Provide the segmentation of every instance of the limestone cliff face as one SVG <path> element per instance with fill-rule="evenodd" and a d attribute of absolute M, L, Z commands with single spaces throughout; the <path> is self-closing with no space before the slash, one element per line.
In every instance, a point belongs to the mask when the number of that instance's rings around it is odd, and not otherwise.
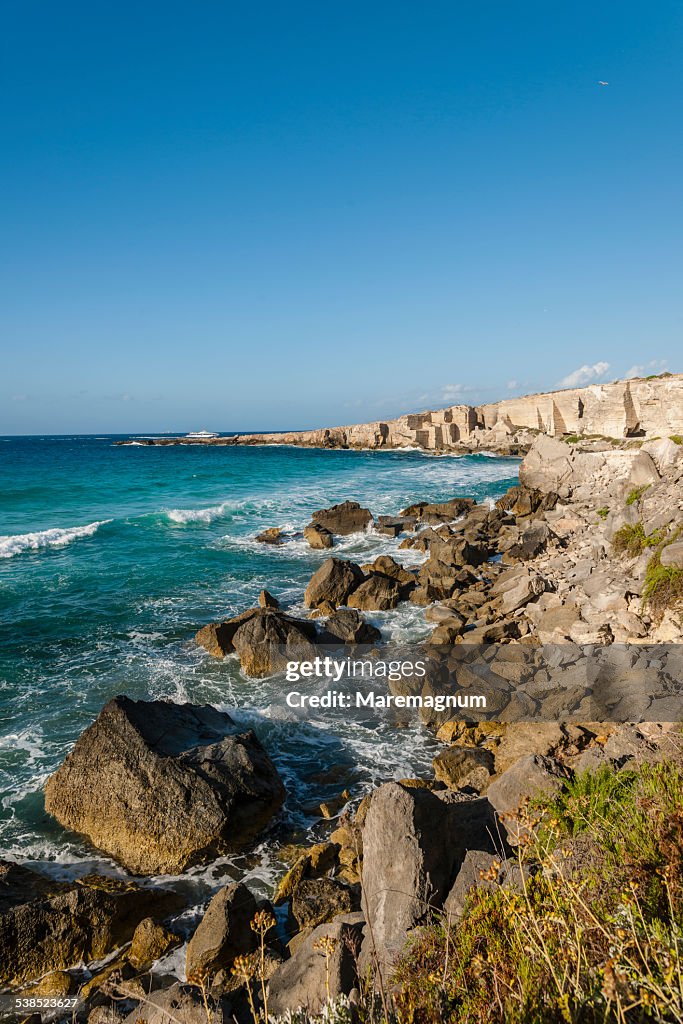
<path fill-rule="evenodd" d="M 321 447 L 386 448 L 416 447 L 436 451 L 488 448 L 513 451 L 528 446 L 536 432 L 558 437 L 566 434 L 597 435 L 620 439 L 632 437 L 649 438 L 683 434 L 683 374 L 649 379 L 639 379 L 513 398 L 482 406 L 456 405 L 443 409 L 406 415 L 390 420 L 296 432 L 240 435 L 234 442 L 244 444 L 291 444 Z"/>

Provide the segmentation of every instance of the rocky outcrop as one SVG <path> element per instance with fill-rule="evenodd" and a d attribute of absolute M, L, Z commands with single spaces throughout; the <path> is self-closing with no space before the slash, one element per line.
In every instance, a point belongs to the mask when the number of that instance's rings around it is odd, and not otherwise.
<path fill-rule="evenodd" d="M 358 983 L 355 954 L 360 948 L 364 920 L 361 912 L 338 916 L 331 922 L 320 925 L 311 932 L 296 949 L 292 956 L 279 967 L 270 979 L 268 986 L 269 1011 L 276 1015 L 303 1007 L 311 1013 L 318 1013 L 330 998 L 334 1001 L 340 994 L 348 994 Z"/>
<path fill-rule="evenodd" d="M 257 678 L 270 675 L 284 668 L 289 660 L 307 660 L 316 656 L 312 641 L 316 635 L 314 623 L 294 619 L 278 611 L 266 608 L 246 620 L 235 632 L 232 641 L 233 646 L 239 657 L 242 669 L 247 675 Z"/>
<path fill-rule="evenodd" d="M 257 936 L 250 926 L 257 912 L 257 904 L 250 890 L 240 882 L 221 888 L 210 902 L 188 945 L 186 959 L 186 975 L 188 979 L 202 970 L 212 975 L 220 968 L 229 969 L 237 956 L 248 953 L 257 947 Z"/>
<path fill-rule="evenodd" d="M 91 874 L 72 883 L 57 883 L 13 862 L 0 861 L 0 985 L 15 985 L 86 962 L 99 960 L 131 940 L 138 924 L 151 914 L 157 918 L 164 918 L 179 908 L 180 902 L 175 893 L 159 888 L 143 888 L 131 882 Z"/>
<path fill-rule="evenodd" d="M 363 829 L 363 909 L 372 927 L 365 945 L 366 957 L 376 956 L 382 964 L 388 964 L 401 948 L 409 930 L 427 918 L 433 910 L 442 907 L 468 849 L 482 849 L 494 852 L 495 825 L 491 807 L 485 799 L 450 802 L 425 789 L 408 788 L 397 783 L 387 783 L 374 791 Z"/>
<path fill-rule="evenodd" d="M 364 644 L 373 643 L 381 638 L 381 633 L 376 627 L 366 622 L 362 615 L 354 608 L 341 608 L 327 618 L 324 629 L 319 638 L 321 643 L 333 645 L 340 644 Z"/>
<path fill-rule="evenodd" d="M 335 558 L 328 558 L 313 575 L 305 591 L 304 598 L 305 607 L 316 608 L 325 603 L 335 608 L 341 605 L 345 605 L 350 595 L 365 579 L 359 566 L 355 563 Z"/>
<path fill-rule="evenodd" d="M 354 501 L 347 501 L 312 513 L 312 526 L 316 526 L 334 535 L 343 536 L 366 530 L 373 520 L 372 514 L 369 509 L 361 507 L 359 503 Z"/>
<path fill-rule="evenodd" d="M 91 842 L 136 874 L 177 873 L 189 865 L 246 845 L 270 820 L 283 803 L 284 789 L 275 767 L 252 731 L 238 732 L 230 717 L 208 706 L 178 705 L 162 701 L 136 702 L 121 696 L 109 702 L 92 725 L 84 732 L 58 771 L 48 780 L 45 790 L 46 809 L 66 827 L 88 836 Z"/>
<path fill-rule="evenodd" d="M 201 443 L 209 445 L 233 445 L 287 444 L 325 448 L 359 448 L 363 449 L 412 447 L 429 451 L 464 451 L 493 450 L 511 454 L 521 454 L 539 433 L 554 437 L 573 435 L 614 438 L 664 438 L 683 434 L 683 374 L 663 374 L 655 378 L 642 378 L 510 398 L 480 406 L 458 405 L 406 415 L 390 420 L 308 430 L 208 439 Z M 135 443 L 168 445 L 192 443 L 186 438 L 157 438 Z"/>

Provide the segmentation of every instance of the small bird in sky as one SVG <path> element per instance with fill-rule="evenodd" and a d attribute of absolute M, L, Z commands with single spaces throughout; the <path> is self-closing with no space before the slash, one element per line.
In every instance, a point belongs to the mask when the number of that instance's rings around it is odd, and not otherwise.
<path fill-rule="evenodd" d="M 605 81 L 598 81 L 598 84 L 601 86 L 608 86 L 609 84 L 609 82 Z"/>

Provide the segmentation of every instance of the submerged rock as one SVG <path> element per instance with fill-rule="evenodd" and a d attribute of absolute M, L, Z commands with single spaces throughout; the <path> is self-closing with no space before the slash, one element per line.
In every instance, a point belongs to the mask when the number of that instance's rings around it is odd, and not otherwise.
<path fill-rule="evenodd" d="M 231 717 L 208 706 L 178 705 L 163 701 L 134 701 L 121 695 L 108 702 L 93 725 L 86 729 L 58 771 L 46 782 L 45 807 L 64 826 L 87 836 L 92 843 L 136 874 L 176 873 L 193 864 L 245 845 L 268 823 L 284 801 L 284 788 L 276 769 L 252 731 L 237 733 Z"/>

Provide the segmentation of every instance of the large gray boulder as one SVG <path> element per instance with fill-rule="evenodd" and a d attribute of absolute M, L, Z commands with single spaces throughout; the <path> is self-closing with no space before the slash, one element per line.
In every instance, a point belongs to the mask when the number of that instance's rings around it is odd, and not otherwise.
<path fill-rule="evenodd" d="M 496 829 L 493 811 L 486 799 L 463 800 L 450 793 L 443 799 L 426 789 L 408 788 L 396 783 L 387 783 L 374 791 L 363 830 L 363 909 L 371 926 L 364 947 L 364 957 L 375 956 L 388 966 L 404 944 L 408 931 L 424 920 L 433 908 L 441 908 L 468 850 L 477 849 L 493 852 Z"/>
<path fill-rule="evenodd" d="M 257 936 L 251 925 L 258 908 L 254 897 L 249 889 L 241 882 L 222 887 L 210 902 L 188 945 L 186 959 L 186 977 L 190 978 L 196 972 L 205 971 L 212 975 L 220 968 L 229 968 L 238 955 L 245 954 L 256 948 Z"/>
<path fill-rule="evenodd" d="M 356 563 L 339 559 L 333 557 L 326 560 L 313 575 L 305 591 L 304 598 L 305 607 L 316 608 L 327 602 L 334 607 L 346 604 L 350 595 L 363 581 L 364 577 L 360 568 Z"/>
<path fill-rule="evenodd" d="M 103 958 L 131 939 L 139 922 L 150 915 L 162 919 L 177 910 L 181 902 L 175 893 L 160 888 L 143 888 L 131 882 L 94 875 L 87 876 L 71 883 L 56 882 L 13 862 L 0 861 L 0 985 L 17 985 L 53 972 Z"/>
<path fill-rule="evenodd" d="M 134 701 L 121 695 L 108 703 L 95 721 L 79 738 L 74 748 L 45 786 L 45 808 L 64 826 L 87 836 L 92 843 L 136 874 L 181 873 L 187 866 L 245 846 L 268 823 L 284 802 L 284 788 L 276 769 L 252 731 L 239 732 L 229 716 L 210 707 L 157 701 Z"/>
<path fill-rule="evenodd" d="M 268 984 L 269 1012 L 275 1015 L 283 1014 L 288 1010 L 304 1008 L 311 1013 L 318 1013 L 328 1000 L 328 995 L 333 1000 L 342 994 L 348 994 L 358 983 L 354 950 L 360 949 L 364 919 L 361 913 L 339 915 L 331 922 L 320 925 L 297 947 L 293 955 L 276 969 Z M 324 947 L 328 941 L 331 948 L 327 968 Z"/>

